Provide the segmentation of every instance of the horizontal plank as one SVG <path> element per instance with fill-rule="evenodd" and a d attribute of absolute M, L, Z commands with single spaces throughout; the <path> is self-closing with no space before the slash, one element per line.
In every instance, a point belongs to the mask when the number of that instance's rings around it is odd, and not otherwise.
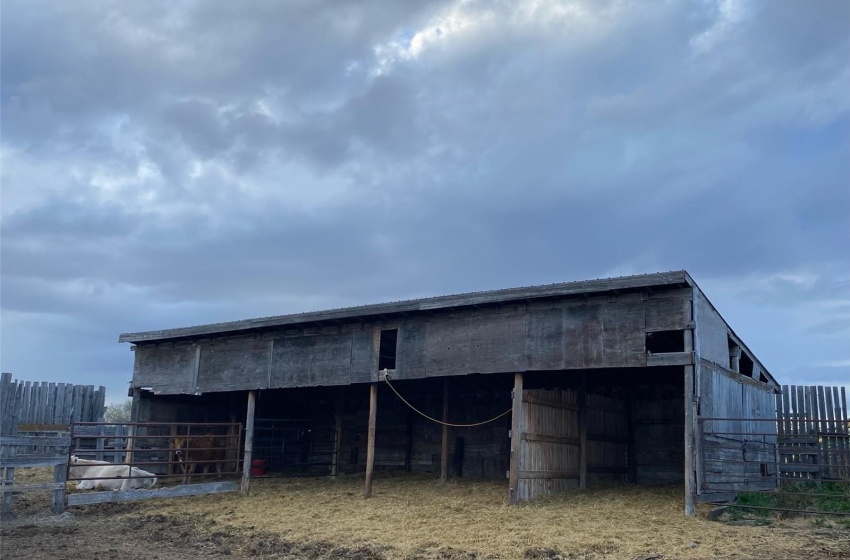
<path fill-rule="evenodd" d="M 0 468 L 13 467 L 39 467 L 54 466 L 68 463 L 68 456 L 63 454 L 59 456 L 20 456 L 4 458 L 0 458 Z"/>
<path fill-rule="evenodd" d="M 689 365 L 694 363 L 693 352 L 679 352 L 677 353 L 665 353 L 651 354 L 647 355 L 647 366 L 664 366 Z"/>
<path fill-rule="evenodd" d="M 135 501 L 151 499 L 220 493 L 236 491 L 238 487 L 236 481 L 220 482 L 184 485 L 166 488 L 117 491 L 109 491 L 86 493 L 74 493 L 67 496 L 68 506 L 87 505 L 101 503 Z"/>
<path fill-rule="evenodd" d="M 562 444 L 579 446 L 581 443 L 580 438 L 561 436 L 542 434 L 523 433 L 521 438 L 523 441 L 538 442 Z"/>
<path fill-rule="evenodd" d="M 23 493 L 32 491 L 47 490 L 59 490 L 65 487 L 65 483 L 61 482 L 55 483 L 44 483 L 20 485 L 0 486 L 0 494 L 8 494 Z"/>
<path fill-rule="evenodd" d="M 735 500 L 737 496 L 737 492 L 710 492 L 697 495 L 697 503 L 720 503 L 731 502 Z"/>
<path fill-rule="evenodd" d="M 42 446 L 69 447 L 71 444 L 71 438 L 68 436 L 27 436 L 18 435 L 14 436 L 3 436 L 2 441 L 2 445 L 15 447 L 20 446 Z"/>
<path fill-rule="evenodd" d="M 824 469 L 824 466 L 816 465 L 787 464 L 789 465 L 779 464 L 779 471 L 782 473 L 791 473 L 798 472 L 815 473 L 819 472 Z"/>
<path fill-rule="evenodd" d="M 523 402 L 553 408 L 573 411 L 578 412 L 579 406 L 566 403 L 552 399 L 548 399 L 534 395 L 524 393 L 522 399 Z"/>
<path fill-rule="evenodd" d="M 518 478 L 522 480 L 545 479 L 578 479 L 579 475 L 577 471 L 555 471 L 549 470 L 547 471 L 519 471 Z"/>

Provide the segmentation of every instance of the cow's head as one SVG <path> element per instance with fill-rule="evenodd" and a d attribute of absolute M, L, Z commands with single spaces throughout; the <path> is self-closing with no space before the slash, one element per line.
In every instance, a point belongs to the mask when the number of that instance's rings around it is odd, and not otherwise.
<path fill-rule="evenodd" d="M 173 449 L 178 461 L 183 461 L 184 457 L 183 452 L 186 447 L 187 443 L 187 438 L 181 437 L 176 437 L 171 439 L 170 437 L 169 442 Z"/>

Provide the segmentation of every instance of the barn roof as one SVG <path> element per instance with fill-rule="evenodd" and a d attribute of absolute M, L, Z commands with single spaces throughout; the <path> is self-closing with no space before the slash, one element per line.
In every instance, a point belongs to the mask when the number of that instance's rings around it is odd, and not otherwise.
<path fill-rule="evenodd" d="M 278 327 L 308 324 L 337 323 L 426 313 L 441 310 L 470 308 L 485 305 L 492 305 L 611 292 L 618 292 L 667 287 L 684 287 L 695 284 L 686 271 L 676 271 L 523 287 L 467 293 L 418 299 L 276 316 L 169 329 L 132 333 L 124 333 L 119 336 L 119 342 L 140 343 L 195 338 L 203 336 L 258 331 Z"/>

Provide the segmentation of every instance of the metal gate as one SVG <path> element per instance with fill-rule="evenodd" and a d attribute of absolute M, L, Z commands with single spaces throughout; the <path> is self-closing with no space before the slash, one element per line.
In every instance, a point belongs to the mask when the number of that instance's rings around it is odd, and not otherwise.
<path fill-rule="evenodd" d="M 255 419 L 254 426 L 253 466 L 252 476 L 274 475 L 285 476 L 320 476 L 332 474 L 337 435 L 333 421 L 294 419 Z"/>

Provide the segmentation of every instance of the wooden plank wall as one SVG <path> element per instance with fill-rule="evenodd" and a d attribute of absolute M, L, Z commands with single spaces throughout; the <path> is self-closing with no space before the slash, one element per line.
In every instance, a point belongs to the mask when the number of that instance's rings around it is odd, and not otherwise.
<path fill-rule="evenodd" d="M 101 386 L 97 389 L 92 385 L 76 385 L 63 383 L 39 382 L 12 380 L 11 373 L 3 373 L 0 379 L 0 419 L 2 423 L 0 435 L 8 435 L 23 431 L 44 431 L 57 426 L 69 426 L 72 422 L 85 421 L 96 421 L 102 418 L 105 404 L 105 387 Z"/>
<path fill-rule="evenodd" d="M 580 436 L 578 391 L 565 389 L 541 390 L 524 389 L 519 434 L 513 434 L 521 438 L 518 470 L 517 501 L 525 501 L 540 496 L 579 488 Z"/>
<path fill-rule="evenodd" d="M 662 485 L 684 482 L 684 418 L 683 395 L 681 388 L 676 390 L 669 388 L 665 390 L 660 387 L 645 387 L 631 395 L 633 413 L 636 483 L 643 485 Z"/>
<path fill-rule="evenodd" d="M 587 396 L 587 478 L 588 482 L 601 481 L 626 481 L 629 469 L 627 464 L 629 435 L 629 420 L 624 398 L 616 398 L 590 393 Z"/>
<path fill-rule="evenodd" d="M 581 475 L 581 436 L 579 391 L 570 389 L 524 389 L 523 394 L 517 493 L 517 500 L 522 501 L 541 496 L 579 488 Z M 627 462 L 629 437 L 628 417 L 625 399 L 589 393 L 585 404 L 587 412 L 586 458 L 587 480 L 591 482 L 605 480 L 626 481 L 629 470 Z"/>
<path fill-rule="evenodd" d="M 775 400 L 780 451 L 779 455 L 781 475 L 788 478 L 849 480 L 850 476 L 850 420 L 845 387 L 783 385 L 781 394 L 776 395 Z"/>
<path fill-rule="evenodd" d="M 133 385 L 160 394 L 187 394 L 255 389 L 343 385 L 378 381 L 378 355 L 381 329 L 398 329 L 395 380 L 487 373 L 617 367 L 691 363 L 690 352 L 650 355 L 646 351 L 646 332 L 690 329 L 692 289 L 684 288 L 642 294 L 634 293 L 497 305 L 380 322 L 283 329 L 258 335 L 218 336 L 197 342 L 146 344 L 136 347 Z"/>
<path fill-rule="evenodd" d="M 715 364 L 703 360 L 699 365 L 700 433 L 703 454 L 699 458 L 702 476 L 698 483 L 698 492 L 704 494 L 742 490 L 769 490 L 777 487 L 776 459 L 777 449 L 774 395 L 772 388 Z"/>

